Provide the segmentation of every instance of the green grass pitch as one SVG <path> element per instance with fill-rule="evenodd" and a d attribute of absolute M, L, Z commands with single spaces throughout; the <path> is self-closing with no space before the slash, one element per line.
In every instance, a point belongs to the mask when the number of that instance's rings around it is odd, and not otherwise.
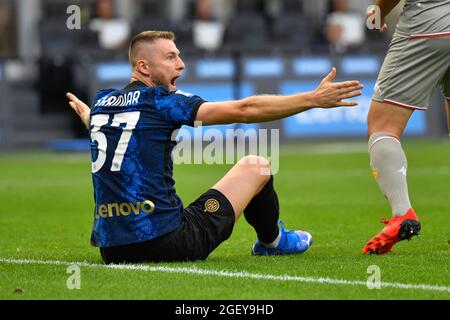
<path fill-rule="evenodd" d="M 145 264 L 143 269 L 113 269 L 102 266 L 98 250 L 90 246 L 89 239 L 93 217 L 93 198 L 89 155 L 35 152 L 0 154 L 0 299 L 281 299 L 450 299 L 450 207 L 448 201 L 448 184 L 450 180 L 450 143 L 440 141 L 409 141 L 405 139 L 404 146 L 409 162 L 408 178 L 411 199 L 422 223 L 422 234 L 409 242 L 403 241 L 396 246 L 393 253 L 385 256 L 362 256 L 361 250 L 365 242 L 382 228 L 381 218 L 390 216 L 390 210 L 371 175 L 368 156 L 364 142 L 347 144 L 332 143 L 324 144 L 314 143 L 289 145 L 282 148 L 279 173 L 274 177 L 281 207 L 281 216 L 287 227 L 307 230 L 314 236 L 314 245 L 303 255 L 271 257 L 254 257 L 250 255 L 250 249 L 255 240 L 255 234 L 242 217 L 236 225 L 232 237 L 209 256 L 205 262 Z M 175 167 L 176 188 L 186 206 L 228 171 L 229 165 L 180 165 Z M 80 289 L 69 290 L 66 285 L 68 277 L 67 266 L 72 262 L 84 262 L 90 265 L 80 265 Z M 365 284 L 369 276 L 368 267 L 374 265 L 380 267 L 381 289 L 369 289 Z M 27 259 L 31 263 L 19 263 L 18 259 Z M 329 147 L 342 152 L 328 152 Z M 48 261 L 61 261 L 57 265 Z"/>

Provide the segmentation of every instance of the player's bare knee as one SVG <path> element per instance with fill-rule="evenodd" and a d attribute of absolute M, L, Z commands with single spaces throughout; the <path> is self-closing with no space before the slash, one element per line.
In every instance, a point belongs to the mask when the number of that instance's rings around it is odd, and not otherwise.
<path fill-rule="evenodd" d="M 252 155 L 248 155 L 238 160 L 238 165 L 243 167 L 246 172 L 252 173 L 256 175 L 266 181 L 270 180 L 270 162 L 265 158 L 260 156 Z"/>
<path fill-rule="evenodd" d="M 368 128 L 368 135 L 369 137 L 378 132 L 388 132 L 399 138 L 401 136 L 408 121 L 414 110 L 406 108 L 393 105 L 386 103 L 381 103 L 373 100 L 368 114 L 367 120 Z"/>

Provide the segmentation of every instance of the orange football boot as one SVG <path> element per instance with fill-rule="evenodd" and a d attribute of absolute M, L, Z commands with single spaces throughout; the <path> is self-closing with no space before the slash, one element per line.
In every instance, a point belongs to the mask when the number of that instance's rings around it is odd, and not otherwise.
<path fill-rule="evenodd" d="M 380 232 L 367 242 L 362 251 L 363 254 L 385 254 L 391 251 L 392 247 L 398 242 L 406 239 L 408 240 L 415 235 L 419 235 L 421 227 L 420 223 L 412 207 L 404 216 L 394 216 L 389 220 L 384 218 L 381 222 L 387 225 Z"/>

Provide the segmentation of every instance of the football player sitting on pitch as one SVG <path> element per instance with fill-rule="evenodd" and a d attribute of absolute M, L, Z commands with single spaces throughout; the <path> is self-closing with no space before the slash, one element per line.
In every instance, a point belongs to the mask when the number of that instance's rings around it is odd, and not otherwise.
<path fill-rule="evenodd" d="M 194 121 L 200 121 L 204 125 L 271 121 L 293 115 L 315 107 L 328 108 L 340 106 L 354 106 L 358 103 L 343 101 L 359 95 L 362 85 L 357 81 L 331 83 L 337 73 L 334 67 L 314 91 L 286 96 L 265 95 L 253 96 L 241 100 L 218 102 L 207 102 L 199 97 L 176 90 L 176 81 L 185 67 L 171 32 L 147 31 L 136 35 L 130 43 L 129 58 L 132 66 L 131 83 L 122 89 L 100 90 L 91 109 L 74 95 L 68 93 L 69 103 L 89 130 L 92 142 L 92 169 L 95 201 L 94 222 L 91 243 L 99 248 L 105 263 L 173 261 L 184 261 L 204 259 L 221 243 L 230 237 L 235 223 L 243 211 L 246 220 L 255 229 L 258 239 L 251 250 L 254 255 L 274 255 L 303 253 L 311 246 L 312 238 L 308 232 L 285 230 L 282 224 L 278 228 L 279 206 L 268 161 L 262 157 L 248 156 L 239 160 L 225 176 L 185 209 L 175 190 L 172 175 L 173 162 L 170 156 L 175 143 L 171 139 L 172 133 L 182 125 L 193 125 Z"/>

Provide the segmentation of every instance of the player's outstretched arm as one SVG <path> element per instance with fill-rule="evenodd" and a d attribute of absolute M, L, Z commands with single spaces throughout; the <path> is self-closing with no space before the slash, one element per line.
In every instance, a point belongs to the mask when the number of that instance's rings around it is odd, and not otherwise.
<path fill-rule="evenodd" d="M 72 109 L 76 112 L 82 121 L 86 128 L 89 128 L 90 116 L 90 109 L 85 103 L 78 99 L 75 95 L 71 93 L 67 93 L 66 95 L 69 100 L 69 104 Z"/>
<path fill-rule="evenodd" d="M 202 104 L 197 112 L 196 121 L 201 121 L 203 125 L 234 123 L 255 123 L 275 120 L 283 118 L 314 108 L 330 108 L 344 106 L 350 107 L 358 105 L 354 102 L 344 101 L 362 94 L 358 91 L 364 87 L 358 81 L 332 82 L 336 75 L 336 70 L 334 67 L 329 74 L 323 79 L 318 87 L 313 91 L 284 96 L 278 95 L 262 95 L 252 96 L 239 100 L 219 102 L 207 102 Z"/>

